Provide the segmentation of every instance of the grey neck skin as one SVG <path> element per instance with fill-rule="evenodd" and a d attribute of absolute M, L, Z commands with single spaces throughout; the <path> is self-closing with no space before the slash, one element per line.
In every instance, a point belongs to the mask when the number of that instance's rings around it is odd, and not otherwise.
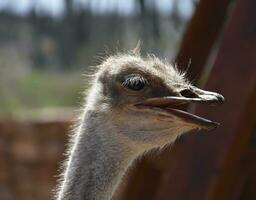
<path fill-rule="evenodd" d="M 71 149 L 71 154 L 68 161 L 66 171 L 64 175 L 64 180 L 62 184 L 58 200 L 93 200 L 99 199 L 101 200 L 110 199 L 127 168 L 130 164 L 133 158 L 129 157 L 132 153 L 127 156 L 127 152 L 131 152 L 129 148 L 122 145 L 116 139 L 115 134 L 111 133 L 113 130 L 107 126 L 104 121 L 100 120 L 98 115 L 92 112 L 87 112 L 82 122 L 78 132 L 75 136 L 73 147 Z"/>

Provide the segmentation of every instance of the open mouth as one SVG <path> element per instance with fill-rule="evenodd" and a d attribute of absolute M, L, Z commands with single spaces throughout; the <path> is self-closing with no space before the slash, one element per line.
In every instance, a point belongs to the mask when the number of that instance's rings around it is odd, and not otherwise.
<path fill-rule="evenodd" d="M 198 103 L 212 105 L 219 105 L 223 103 L 225 98 L 221 95 L 216 93 L 207 93 L 207 95 L 202 95 L 196 98 L 180 97 L 173 96 L 163 97 L 150 98 L 136 104 L 135 105 L 136 107 L 141 109 L 145 108 L 152 109 L 156 109 L 160 111 L 160 112 L 164 112 L 168 117 L 168 115 L 171 117 L 175 116 L 175 120 L 181 123 L 184 123 L 189 124 L 198 128 L 202 128 L 204 129 L 211 130 L 216 129 L 219 125 L 219 123 L 215 122 L 188 112 L 181 109 L 181 107 L 190 103 Z"/>

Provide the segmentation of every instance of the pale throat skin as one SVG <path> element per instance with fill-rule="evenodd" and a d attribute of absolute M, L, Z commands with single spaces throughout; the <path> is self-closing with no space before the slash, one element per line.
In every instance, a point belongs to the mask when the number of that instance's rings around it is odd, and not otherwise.
<path fill-rule="evenodd" d="M 92 82 L 92 86 L 89 91 L 83 111 L 71 142 L 69 154 L 62 180 L 60 186 L 57 198 L 59 200 L 104 200 L 111 199 L 121 181 L 123 176 L 134 160 L 146 152 L 155 148 L 160 148 L 165 145 L 173 143 L 178 136 L 193 129 L 203 128 L 198 125 L 187 121 L 182 120 L 178 117 L 164 112 L 156 107 L 143 108 L 136 107 L 135 104 L 149 98 L 170 96 L 181 97 L 183 93 L 188 96 L 192 96 L 212 101 L 216 101 L 220 98 L 219 94 L 201 90 L 192 86 L 176 68 L 154 57 L 149 57 L 143 58 L 138 55 L 128 54 L 120 54 L 106 59 L 99 67 Z M 143 89 L 133 91 L 127 86 L 125 81 L 131 75 L 136 77 L 139 75 L 145 79 L 146 85 Z"/>

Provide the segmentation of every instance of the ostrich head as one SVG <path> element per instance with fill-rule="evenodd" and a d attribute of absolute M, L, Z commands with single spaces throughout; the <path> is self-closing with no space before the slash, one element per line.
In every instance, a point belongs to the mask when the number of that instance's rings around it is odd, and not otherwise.
<path fill-rule="evenodd" d="M 94 77 L 91 88 L 88 93 L 87 102 L 77 130 L 72 143 L 64 177 L 59 192 L 58 200 L 75 199 L 111 199 L 111 198 L 120 182 L 123 175 L 133 161 L 145 152 L 170 144 L 181 134 L 194 129 L 215 129 L 219 124 L 179 109 L 179 107 L 190 102 L 195 103 L 218 104 L 222 103 L 225 99 L 219 94 L 202 90 L 193 86 L 186 80 L 185 76 L 174 67 L 154 57 L 154 56 L 143 58 L 138 55 L 120 55 L 122 54 L 107 58 L 100 66 Z"/>
<path fill-rule="evenodd" d="M 153 56 L 149 56 L 145 58 L 133 54 L 131 55 L 119 55 L 107 58 L 100 66 L 93 84 L 93 87 L 88 98 L 88 108 L 98 113 L 105 125 L 111 129 L 110 132 L 118 134 L 119 142 L 123 142 L 123 145 L 130 145 L 135 150 L 140 153 L 146 150 L 165 145 L 174 141 L 177 136 L 192 129 L 215 129 L 219 124 L 203 118 L 178 109 L 180 106 L 191 102 L 195 103 L 216 104 L 222 103 L 225 99 L 219 94 L 199 89 L 194 86 L 185 78 L 185 74 L 178 71 L 177 68 Z"/>

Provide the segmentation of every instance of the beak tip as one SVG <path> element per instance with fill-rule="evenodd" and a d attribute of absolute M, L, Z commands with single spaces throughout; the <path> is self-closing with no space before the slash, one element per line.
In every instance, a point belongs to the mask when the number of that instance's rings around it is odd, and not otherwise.
<path fill-rule="evenodd" d="M 209 100 L 208 103 L 210 105 L 215 106 L 223 104 L 225 100 L 224 96 L 223 96 L 220 94 L 216 93 L 213 99 Z M 206 102 L 207 104 L 207 101 Z"/>
<path fill-rule="evenodd" d="M 212 122 L 212 124 L 206 128 L 208 131 L 212 131 L 216 129 L 220 126 L 220 123 L 216 122 Z"/>
<path fill-rule="evenodd" d="M 224 96 L 223 96 L 220 94 L 218 94 L 217 99 L 218 97 L 218 101 L 220 104 L 224 103 L 225 100 Z"/>

